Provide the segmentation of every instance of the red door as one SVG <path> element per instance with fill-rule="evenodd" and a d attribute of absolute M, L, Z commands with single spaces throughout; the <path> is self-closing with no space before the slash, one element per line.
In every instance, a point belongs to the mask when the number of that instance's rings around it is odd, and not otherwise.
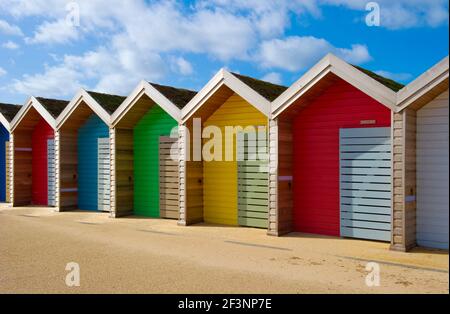
<path fill-rule="evenodd" d="M 391 114 L 389 109 L 344 81 L 339 81 L 324 92 L 300 111 L 293 124 L 293 144 L 294 160 L 293 183 L 294 227 L 295 231 L 335 236 L 340 236 L 339 205 L 339 128 L 384 127 L 391 126 Z M 371 120 L 371 124 L 364 124 Z"/>
<path fill-rule="evenodd" d="M 54 138 L 54 132 L 50 125 L 49 125 L 42 117 L 33 130 L 32 139 L 32 204 L 39 205 L 48 206 L 48 180 L 47 149 L 47 140 Z"/>

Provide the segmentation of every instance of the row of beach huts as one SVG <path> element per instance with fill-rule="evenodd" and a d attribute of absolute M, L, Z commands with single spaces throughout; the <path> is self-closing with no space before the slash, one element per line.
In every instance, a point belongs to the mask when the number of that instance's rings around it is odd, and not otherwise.
<path fill-rule="evenodd" d="M 263 228 L 271 235 L 277 236 L 292 232 L 364 239 L 389 242 L 392 250 L 407 251 L 416 245 L 448 250 L 449 198 L 449 61 L 448 56 L 406 86 L 345 62 L 329 53 L 289 88 L 273 84 L 222 69 L 198 92 L 142 81 L 128 97 L 80 90 L 70 102 L 33 96 L 23 106 L 0 104 L 0 201 L 17 206 L 48 206 L 60 211 L 79 209 L 110 212 L 111 218 L 131 215 L 178 220 L 178 225 L 190 225 L 202 222 L 223 225 Z M 202 149 L 210 150 L 214 158 L 204 159 Z M 230 138 L 224 135 L 230 126 L 235 131 Z M 257 130 L 254 138 L 250 135 L 252 129 Z"/>

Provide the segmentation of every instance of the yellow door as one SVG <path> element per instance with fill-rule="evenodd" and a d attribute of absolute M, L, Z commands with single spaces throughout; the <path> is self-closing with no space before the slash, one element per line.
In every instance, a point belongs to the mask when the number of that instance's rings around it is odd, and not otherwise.
<path fill-rule="evenodd" d="M 216 126 L 220 128 L 222 132 L 222 161 L 203 161 L 204 177 L 203 193 L 204 205 L 204 221 L 208 223 L 231 225 L 238 225 L 237 188 L 237 162 L 235 157 L 236 145 L 236 136 L 234 136 L 233 143 L 233 161 L 225 161 L 225 126 L 241 126 L 244 128 L 248 126 L 267 126 L 268 118 L 259 111 L 240 97 L 236 95 L 233 95 L 205 121 L 204 126 Z"/>

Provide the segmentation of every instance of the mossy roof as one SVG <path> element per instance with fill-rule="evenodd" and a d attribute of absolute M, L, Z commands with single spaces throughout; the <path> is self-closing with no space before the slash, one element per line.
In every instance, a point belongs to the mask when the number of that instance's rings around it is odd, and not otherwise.
<path fill-rule="evenodd" d="M 370 77 L 374 79 L 385 86 L 394 91 L 397 92 L 404 87 L 404 85 L 393 80 L 379 75 L 374 72 L 364 68 L 354 65 L 353 66 Z"/>
<path fill-rule="evenodd" d="M 126 98 L 127 97 L 121 96 L 108 94 L 95 92 L 93 91 L 87 91 L 90 96 L 106 111 L 110 114 L 113 114 L 116 109 L 121 105 Z"/>
<path fill-rule="evenodd" d="M 49 99 L 51 98 L 36 97 L 36 98 L 39 102 L 52 116 L 52 117 L 56 119 L 61 113 L 69 103 L 70 102 L 65 100 Z"/>
<path fill-rule="evenodd" d="M 251 88 L 256 92 L 266 99 L 272 102 L 287 89 L 287 87 L 271 83 L 261 80 L 235 73 L 231 73 L 236 77 Z"/>
<path fill-rule="evenodd" d="M 5 118 L 8 122 L 11 122 L 14 118 L 15 116 L 21 108 L 21 106 L 19 105 L 10 104 L 0 103 L 0 112 Z"/>
<path fill-rule="evenodd" d="M 196 91 L 168 86 L 156 84 L 150 82 L 150 84 L 162 94 L 175 105 L 180 109 L 184 108 L 186 105 L 197 93 Z"/>

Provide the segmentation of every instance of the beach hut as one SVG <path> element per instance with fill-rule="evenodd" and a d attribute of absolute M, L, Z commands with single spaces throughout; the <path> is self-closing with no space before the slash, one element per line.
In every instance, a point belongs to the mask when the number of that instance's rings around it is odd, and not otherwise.
<path fill-rule="evenodd" d="M 274 142 L 271 146 L 271 158 L 275 171 L 271 176 L 271 198 L 278 201 L 271 204 L 272 221 L 270 233 L 276 235 L 294 231 L 322 235 L 348 237 L 387 241 L 392 241 L 392 135 L 391 122 L 396 101 L 396 92 L 402 85 L 363 69 L 346 63 L 333 55 L 329 54 L 308 71 L 272 104 L 272 117 L 271 138 Z"/>
<path fill-rule="evenodd" d="M 267 130 L 270 114 L 270 102 L 284 91 L 285 87 L 280 86 L 223 70 L 220 70 L 192 100 L 182 110 L 182 118 L 183 126 L 181 132 L 180 145 L 185 148 L 181 157 L 180 167 L 181 195 L 179 224 L 183 225 L 201 222 L 234 226 L 243 226 L 267 228 L 268 222 L 269 184 L 267 159 Z M 251 157 L 249 146 L 263 152 L 255 158 Z M 238 140 L 244 142 L 244 145 L 237 145 Z M 237 158 L 236 153 L 242 154 L 242 158 Z M 242 148 L 244 152 L 236 152 Z"/>
<path fill-rule="evenodd" d="M 395 223 L 393 249 L 405 251 L 417 245 L 421 246 L 448 250 L 449 232 L 449 60 L 448 56 L 398 92 L 397 112 L 394 116 L 394 161 L 395 174 L 394 184 L 395 197 L 394 207 Z"/>
<path fill-rule="evenodd" d="M 179 184 L 178 149 L 177 145 L 178 137 L 178 125 L 181 121 L 181 110 L 192 98 L 197 92 L 142 81 L 112 116 L 112 177 L 111 204 L 112 214 L 116 217 L 132 214 L 148 217 L 179 219 Z"/>
<path fill-rule="evenodd" d="M 10 167 L 10 123 L 21 107 L 18 105 L 6 104 L 0 103 L 0 202 L 10 202 L 10 178 L 11 174 Z"/>
<path fill-rule="evenodd" d="M 31 97 L 21 108 L 14 118 L 11 123 L 11 148 L 12 186 L 11 201 L 14 206 L 34 205 L 47 206 L 55 206 L 55 136 L 56 120 L 59 115 L 67 105 L 67 101 L 37 97 Z"/>
<path fill-rule="evenodd" d="M 125 99 L 125 97 L 88 91 L 81 89 L 61 114 L 57 121 L 57 133 L 56 142 L 57 152 L 56 156 L 57 190 L 57 208 L 61 211 L 72 209 L 78 209 L 96 211 L 110 211 L 110 123 L 111 115 Z"/>

